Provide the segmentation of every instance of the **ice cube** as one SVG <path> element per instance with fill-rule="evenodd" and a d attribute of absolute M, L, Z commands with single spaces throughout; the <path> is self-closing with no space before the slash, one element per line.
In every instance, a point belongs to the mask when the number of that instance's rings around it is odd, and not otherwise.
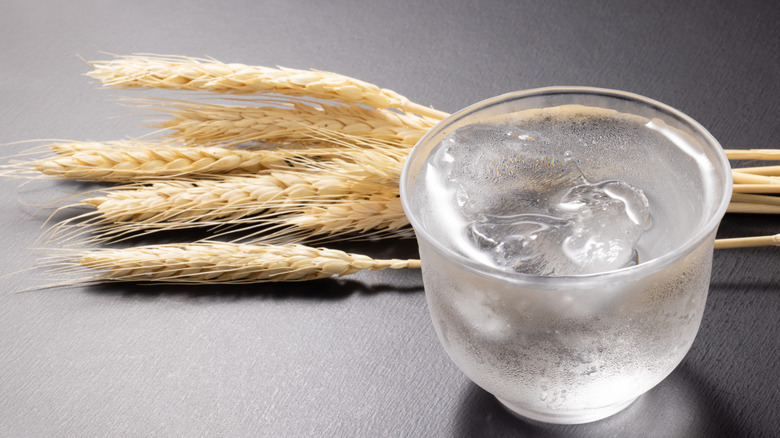
<path fill-rule="evenodd" d="M 517 272 L 538 275 L 577 275 L 608 271 L 636 264 L 635 246 L 643 231 L 644 225 L 649 222 L 649 204 L 643 193 L 625 183 L 616 181 L 606 181 L 595 184 L 579 184 L 565 191 L 548 204 L 548 214 L 519 214 L 506 216 L 483 214 L 469 224 L 468 231 L 474 244 L 481 250 L 490 252 L 496 265 Z"/>
<path fill-rule="evenodd" d="M 567 229 L 572 226 L 571 221 L 551 216 L 535 214 L 521 214 L 510 216 L 497 216 L 485 215 L 479 221 L 473 222 L 468 226 L 472 239 L 481 250 L 489 250 L 498 266 L 518 272 L 539 275 L 557 275 L 556 266 L 562 265 L 559 260 L 565 261 L 565 255 L 562 251 L 562 240 L 567 234 Z"/>
<path fill-rule="evenodd" d="M 532 134 L 508 125 L 486 125 L 463 126 L 446 137 L 433 159 L 433 172 L 442 185 L 434 184 L 454 202 L 454 212 L 467 226 L 452 241 L 467 240 L 469 248 L 463 250 L 490 259 L 498 267 L 512 271 L 537 275 L 576 275 L 612 270 L 636 263 L 636 243 L 650 223 L 648 200 L 641 191 L 624 182 L 610 180 L 591 184 L 578 167 L 576 159 L 566 148 L 541 134 Z"/>
<path fill-rule="evenodd" d="M 641 190 L 635 188 L 624 182 L 611 180 L 593 184 L 581 184 L 573 187 L 564 193 L 555 209 L 565 216 L 578 216 L 586 219 L 594 214 L 603 217 L 611 216 L 615 218 L 627 219 L 637 226 L 640 233 L 649 226 L 650 216 L 649 201 Z M 636 231 L 635 227 L 626 226 L 632 231 Z"/>
<path fill-rule="evenodd" d="M 448 185 L 455 188 L 458 205 L 464 215 L 471 218 L 483 213 L 498 214 L 511 214 L 519 211 L 535 213 L 545 213 L 548 196 L 581 181 L 582 175 L 566 158 L 551 154 L 548 141 L 508 125 L 470 125 L 456 130 L 446 138 L 434 161 L 448 180 Z"/>
<path fill-rule="evenodd" d="M 636 263 L 637 256 L 635 246 L 645 228 L 650 222 L 649 203 L 643 192 L 623 182 L 615 181 L 605 181 L 597 184 L 586 184 L 575 186 L 563 195 L 559 204 L 554 207 L 562 216 L 571 220 L 574 225 L 563 242 L 563 249 L 568 258 L 581 269 L 582 274 L 601 272 L 620 268 Z"/>

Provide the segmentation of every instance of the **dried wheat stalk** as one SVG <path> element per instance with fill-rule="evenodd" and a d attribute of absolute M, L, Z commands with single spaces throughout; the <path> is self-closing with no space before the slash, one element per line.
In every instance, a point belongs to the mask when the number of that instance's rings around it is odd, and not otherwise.
<path fill-rule="evenodd" d="M 735 202 L 730 202 L 727 208 L 727 213 L 735 213 L 758 214 L 780 214 L 780 206 L 776 205 Z"/>
<path fill-rule="evenodd" d="M 769 195 L 752 194 L 740 193 L 732 193 L 731 202 L 745 203 L 758 204 L 780 206 L 780 197 Z"/>
<path fill-rule="evenodd" d="M 211 59 L 202 59 L 186 57 L 166 57 L 154 55 L 120 56 L 107 61 L 94 61 L 89 63 L 93 70 L 88 75 L 101 81 L 104 85 L 114 87 L 138 87 L 203 91 L 234 94 L 273 93 L 367 105 L 374 108 L 396 108 L 408 113 L 440 119 L 447 114 L 415 103 L 400 94 L 357 79 L 334 73 L 314 70 L 300 70 L 288 68 L 273 68 L 232 63 L 228 64 Z"/>
<path fill-rule="evenodd" d="M 87 278 L 84 282 L 139 282 L 197 284 L 247 284 L 251 283 L 304 281 L 348 275 L 364 270 L 420 268 L 420 260 L 387 259 L 383 260 L 326 248 L 315 248 L 296 244 L 280 245 L 252 245 L 216 242 L 146 246 L 122 249 L 102 249 L 77 252 L 66 260 L 53 263 L 50 267 L 70 271 L 79 267 L 99 272 Z M 751 246 L 780 245 L 780 235 L 754 238 L 724 239 L 716 241 L 716 249 Z"/>
<path fill-rule="evenodd" d="M 166 143 L 132 140 L 103 142 L 83 142 L 73 141 L 52 143 L 47 147 L 57 155 L 29 161 L 16 161 L 4 166 L 0 166 L 3 176 L 18 176 L 34 178 L 44 175 L 58 178 L 95 181 L 126 182 L 173 177 L 202 177 L 218 175 L 251 175 L 276 170 L 314 171 L 329 172 L 353 179 L 359 178 L 388 184 L 399 179 L 405 155 L 391 147 L 376 148 L 334 143 L 332 147 L 293 149 L 257 149 L 249 150 L 211 146 L 204 146 L 195 148 Z"/>
<path fill-rule="evenodd" d="M 368 138 L 405 146 L 412 146 L 439 121 L 428 117 L 414 116 L 384 109 L 370 109 L 357 105 L 334 105 L 305 103 L 288 98 L 261 101 L 275 106 L 232 106 L 176 100 L 157 100 L 139 99 L 137 105 L 168 114 L 170 118 L 156 125 L 160 129 L 172 130 L 170 137 L 183 143 L 203 145 L 212 143 L 229 144 L 257 143 L 318 144 L 322 141 L 313 137 L 307 128 L 325 129 L 350 136 Z"/>
<path fill-rule="evenodd" d="M 27 162 L 17 162 L 10 166 L 20 174 L 28 174 L 32 171 L 45 175 L 66 179 L 98 181 L 127 182 L 151 178 L 232 174 L 253 174 L 272 169 L 282 169 L 294 167 L 298 155 L 297 151 L 277 150 L 249 151 L 215 147 L 192 148 L 172 144 L 133 140 L 102 142 L 60 142 L 48 145 L 57 155 Z"/>
<path fill-rule="evenodd" d="M 293 226 L 292 232 L 296 234 L 303 233 L 307 236 L 324 236 L 331 238 L 349 235 L 359 235 L 363 237 L 371 237 L 381 235 L 412 236 L 408 220 L 403 210 L 397 190 L 384 193 L 378 193 L 352 200 L 325 205 L 314 205 L 305 207 L 300 213 L 282 218 L 282 225 Z"/>
<path fill-rule="evenodd" d="M 746 173 L 736 170 L 732 172 L 733 182 L 736 184 L 780 184 L 780 177 L 774 176 L 759 175 L 750 173 Z"/>
<path fill-rule="evenodd" d="M 728 159 L 733 160 L 780 160 L 780 149 L 751 149 L 747 150 L 731 149 L 726 149 L 724 151 Z"/>
<path fill-rule="evenodd" d="M 252 184 L 244 189 L 236 187 L 231 191 L 228 183 L 211 194 L 207 191 L 201 192 L 185 187 L 183 191 L 179 189 L 180 182 L 161 183 L 127 193 L 111 192 L 108 197 L 91 199 L 83 202 L 96 206 L 97 210 L 60 223 L 50 230 L 51 241 L 65 242 L 91 231 L 89 242 L 95 243 L 122 240 L 144 234 L 178 229 L 212 227 L 212 236 L 233 236 L 234 241 L 255 242 L 258 238 L 270 243 L 311 242 L 324 242 L 338 240 L 371 239 L 391 237 L 407 238 L 414 236 L 402 208 L 396 189 L 392 187 L 383 188 L 358 182 L 350 187 L 340 180 L 333 180 L 329 187 L 324 179 L 313 186 L 306 183 L 290 185 L 286 188 L 269 184 L 265 188 Z M 202 181 L 196 181 L 199 188 L 210 187 Z"/>
<path fill-rule="evenodd" d="M 302 281 L 348 275 L 363 270 L 373 270 L 419 268 L 419 261 L 393 259 L 379 260 L 363 255 L 349 253 L 337 250 L 292 244 L 284 245 L 252 245 L 215 242 L 159 245 L 117 249 L 103 249 L 79 251 L 64 259 L 49 263 L 48 268 L 70 271 L 75 267 L 81 267 L 102 272 L 88 278 L 86 282 L 107 282 L 114 281 L 191 283 L 200 284 L 238 284 L 288 281 Z"/>
<path fill-rule="evenodd" d="M 197 223 L 235 222 L 251 216 L 271 211 L 282 212 L 294 209 L 307 202 L 323 203 L 328 201 L 388 189 L 371 183 L 326 174 L 279 171 L 250 177 L 226 177 L 216 180 L 181 180 L 159 181 L 147 186 L 125 188 L 108 192 L 105 196 L 86 199 L 82 202 L 96 208 L 102 222 L 111 223 Z"/>
<path fill-rule="evenodd" d="M 780 234 L 776 235 L 751 237 L 723 239 L 719 239 L 715 241 L 715 249 L 729 249 L 750 247 L 769 246 L 780 246 Z"/>
<path fill-rule="evenodd" d="M 767 214 L 780 214 L 780 197 L 770 195 L 780 193 L 780 166 L 760 166 L 756 167 L 745 167 L 732 169 L 732 178 L 734 183 L 731 200 L 727 212 L 732 213 Z M 780 158 L 780 150 L 756 150 L 744 151 L 728 150 L 727 155 L 733 159 L 758 159 L 765 160 L 772 159 L 776 155 Z"/>
<path fill-rule="evenodd" d="M 745 167 L 737 168 L 733 169 L 733 173 L 738 173 L 759 175 L 770 176 L 780 176 L 780 166 L 775 165 L 773 166 L 765 166 Z"/>
<path fill-rule="evenodd" d="M 733 184 L 733 192 L 736 193 L 777 194 L 780 193 L 780 184 L 774 183 L 767 184 Z"/>
<path fill-rule="evenodd" d="M 326 72 L 256 67 L 193 58 L 148 56 L 144 57 L 123 57 L 91 63 L 94 70 L 88 74 L 108 86 L 183 89 L 237 94 L 278 93 L 292 97 L 274 101 L 276 106 L 258 107 L 232 106 L 170 101 L 152 108 L 173 116 L 157 127 L 173 131 L 172 138 L 192 144 L 231 143 L 329 144 L 344 147 L 311 169 L 333 171 L 329 173 L 268 172 L 255 178 L 226 177 L 218 181 L 173 181 L 130 190 L 126 189 L 84 202 L 97 208 L 99 222 L 111 224 L 111 233 L 182 224 L 236 224 L 257 222 L 280 230 L 270 236 L 285 240 L 314 236 L 341 237 L 352 234 L 367 236 L 410 230 L 398 197 L 397 181 L 408 148 L 446 114 L 413 103 L 398 94 L 352 78 Z M 378 261 L 337 251 L 290 245 L 280 246 L 203 243 L 82 252 L 76 260 L 83 267 L 105 271 L 96 279 L 110 281 L 168 281 L 202 283 L 242 283 L 264 281 L 295 281 L 349 274 L 360 269 L 383 269 L 387 267 L 419 267 L 419 261 Z M 201 163 L 190 155 L 161 158 L 158 152 L 134 159 L 116 154 L 102 159 L 114 165 L 102 167 L 100 159 L 77 152 L 58 152 L 69 171 L 37 169 L 47 174 L 78 175 L 77 166 L 82 173 L 108 170 L 108 175 L 139 170 L 164 176 L 209 173 L 206 169 L 183 173 L 181 168 L 216 169 L 214 173 L 231 173 L 230 165 L 257 173 L 267 169 L 248 164 L 252 158 L 214 157 Z M 735 189 L 729 212 L 773 212 L 779 207 L 767 197 L 753 193 L 779 193 L 775 170 L 767 167 L 734 171 Z M 718 240 L 715 248 L 780 244 L 778 235 L 753 238 Z M 730 159 L 780 159 L 780 150 L 725 151 Z M 371 145 L 362 156 L 345 147 L 362 145 Z M 310 98 L 347 103 L 340 106 L 312 102 Z M 372 185 L 378 180 L 389 185 L 378 188 Z M 320 179 L 313 183 L 308 177 L 313 175 Z M 359 258 L 362 265 L 352 263 Z"/>
<path fill-rule="evenodd" d="M 780 214 L 780 197 L 775 196 L 750 193 L 739 193 L 745 185 L 739 184 L 735 184 L 736 188 L 732 194 L 730 202 L 727 211 L 729 213 L 767 214 Z M 736 177 L 735 182 L 739 179 Z M 738 175 L 735 171 L 734 175 Z"/>

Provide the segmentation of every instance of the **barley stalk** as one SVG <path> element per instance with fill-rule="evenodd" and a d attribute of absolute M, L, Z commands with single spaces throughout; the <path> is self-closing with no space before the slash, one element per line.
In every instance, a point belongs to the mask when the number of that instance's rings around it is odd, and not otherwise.
<path fill-rule="evenodd" d="M 780 177 L 773 176 L 757 175 L 758 174 L 745 173 L 737 171 L 732 171 L 733 182 L 736 184 L 780 184 Z"/>
<path fill-rule="evenodd" d="M 334 144 L 342 153 L 329 156 L 329 160 L 319 162 L 311 167 L 335 174 L 339 174 L 351 178 L 358 178 L 368 181 L 398 186 L 402 170 L 409 151 L 405 148 L 398 148 L 379 140 L 374 140 L 366 138 L 339 134 L 323 128 L 312 128 L 312 136 L 324 142 Z"/>
<path fill-rule="evenodd" d="M 57 263 L 52 265 L 70 271 L 75 265 L 99 272 L 88 278 L 87 282 L 139 282 L 197 284 L 248 284 L 252 283 L 304 281 L 348 275 L 364 270 L 420 268 L 420 261 L 412 259 L 373 259 L 368 256 L 324 248 L 315 248 L 296 244 L 278 245 L 259 244 L 253 245 L 217 242 L 205 242 L 190 244 L 155 245 L 120 249 L 102 249 L 77 252 L 64 263 Z M 720 249 L 753 246 L 780 245 L 780 235 L 716 240 L 715 248 Z"/>
<path fill-rule="evenodd" d="M 747 150 L 731 149 L 726 149 L 724 151 L 728 159 L 737 160 L 780 160 L 780 149 L 751 149 Z"/>
<path fill-rule="evenodd" d="M 414 236 L 409 227 L 409 222 L 403 210 L 397 190 L 384 193 L 376 193 L 364 197 L 326 205 L 305 206 L 300 213 L 290 215 L 281 219 L 281 224 L 294 228 L 280 232 L 281 238 L 288 239 L 294 236 L 303 234 L 308 238 L 315 236 L 321 236 L 329 239 L 354 235 L 364 238 L 394 235 L 400 237 L 409 237 Z M 280 238 L 278 234 L 270 238 Z"/>
<path fill-rule="evenodd" d="M 766 246 L 780 246 L 780 234 L 776 235 L 751 237 L 721 239 L 715 240 L 715 249 L 727 249 Z"/>
<path fill-rule="evenodd" d="M 351 136 L 375 139 L 406 146 L 412 146 L 439 121 L 428 117 L 414 116 L 384 109 L 370 109 L 357 105 L 341 105 L 337 106 L 324 104 L 315 105 L 286 98 L 263 102 L 276 106 L 231 106 L 175 100 L 138 100 L 140 106 L 169 114 L 171 118 L 156 125 L 157 128 L 171 130 L 170 137 L 184 143 L 199 144 L 220 143 L 224 144 L 261 143 L 297 143 L 308 144 L 316 142 L 306 128 L 321 128 Z"/>
<path fill-rule="evenodd" d="M 236 94 L 275 93 L 366 105 L 376 108 L 396 108 L 408 113 L 443 119 L 447 114 L 415 103 L 391 90 L 383 89 L 373 84 L 331 72 L 285 68 L 273 68 L 232 63 L 228 64 L 211 59 L 202 59 L 186 57 L 166 57 L 154 55 L 139 56 L 120 56 L 107 61 L 94 61 L 89 63 L 92 68 L 88 75 L 111 87 L 136 87 L 189 90 Z"/>
<path fill-rule="evenodd" d="M 93 282 L 139 282 L 197 284 L 248 284 L 252 283 L 304 281 L 349 275 L 364 270 L 420 268 L 420 261 L 411 259 L 373 259 L 368 256 L 324 248 L 315 248 L 296 244 L 278 245 L 253 245 L 217 242 L 158 245 L 119 249 L 102 249 L 77 252 L 63 265 L 67 269 L 76 265 L 98 272 L 87 280 Z M 780 245 L 780 235 L 716 240 L 716 249 L 756 246 Z"/>
<path fill-rule="evenodd" d="M 375 260 L 366 256 L 290 243 L 297 240 L 413 235 L 399 199 L 398 184 L 401 168 L 410 147 L 447 114 L 414 103 L 393 91 L 335 73 L 221 63 L 214 60 L 179 57 L 132 56 L 92 62 L 90 75 L 110 87 L 139 87 L 204 91 L 242 95 L 261 95 L 252 103 L 266 106 L 229 106 L 173 100 L 137 100 L 141 105 L 172 116 L 156 127 L 172 131 L 170 137 L 180 144 L 129 141 L 98 143 L 66 142 L 50 145 L 57 156 L 24 164 L 47 176 L 104 181 L 128 181 L 148 178 L 221 176 L 217 179 L 183 179 L 128 186 L 82 201 L 97 210 L 79 218 L 89 218 L 85 226 L 99 224 L 104 237 L 121 236 L 138 231 L 208 225 L 259 226 L 271 242 L 288 242 L 282 245 L 209 242 L 81 251 L 64 264 L 99 271 L 91 281 L 143 281 L 189 283 L 251 283 L 271 281 L 300 281 L 346 275 L 363 270 L 419 268 L 419 260 Z M 780 198 L 756 193 L 780 193 L 778 166 L 733 169 L 734 191 L 728 212 L 780 213 Z M 716 240 L 715 248 L 780 245 L 780 235 Z M 729 160 L 780 160 L 780 150 L 725 150 Z M 281 150 L 216 147 L 248 143 L 285 145 Z M 294 149 L 295 145 L 317 146 L 309 149 Z M 232 176 L 251 173 L 252 177 Z M 270 93 L 283 95 L 274 99 Z"/>
<path fill-rule="evenodd" d="M 780 193 L 780 184 L 772 183 L 767 184 L 733 184 L 733 193 L 768 193 L 770 194 L 775 193 Z"/>
<path fill-rule="evenodd" d="M 272 172 L 251 177 L 227 177 L 217 180 L 176 180 L 155 182 L 150 185 L 111 191 L 104 196 L 87 199 L 82 202 L 96 208 L 102 221 L 110 223 L 201 223 L 232 222 L 269 211 L 284 212 L 299 206 L 303 203 L 315 201 L 320 203 L 361 193 L 371 193 L 384 189 L 374 184 L 327 174 L 292 172 Z"/>
<path fill-rule="evenodd" d="M 780 214 L 780 205 L 774 205 L 762 204 L 739 202 L 735 202 L 731 201 L 727 208 L 727 213 L 736 213 L 759 214 Z"/>
<path fill-rule="evenodd" d="M 235 174 L 254 174 L 271 169 L 293 168 L 296 152 L 280 150 L 251 151 L 214 147 L 193 148 L 170 144 L 129 140 L 105 142 L 63 142 L 50 145 L 51 150 L 59 155 L 28 162 L 16 163 L 16 169 L 34 169 L 44 175 L 67 179 L 99 181 L 126 182 L 140 179 L 179 176 Z"/>
<path fill-rule="evenodd" d="M 214 242 L 158 245 L 116 249 L 103 249 L 79 251 L 65 263 L 66 267 L 76 264 L 91 270 L 103 271 L 89 279 L 94 282 L 120 281 L 189 283 L 204 284 L 238 284 L 288 281 L 303 281 L 348 275 L 364 270 L 419 268 L 419 260 L 374 259 L 364 255 L 354 254 L 332 249 L 310 247 L 296 244 L 280 245 L 252 245 Z"/>
<path fill-rule="evenodd" d="M 731 201 L 734 202 L 771 205 L 780 206 L 780 197 L 769 195 L 750 194 L 742 193 L 732 193 Z"/>
<path fill-rule="evenodd" d="M 733 169 L 733 172 L 745 173 L 750 174 L 769 176 L 780 176 L 780 166 L 775 165 L 773 166 L 763 166 L 747 167 L 737 168 Z"/>
<path fill-rule="evenodd" d="M 274 170 L 319 171 L 331 173 L 349 178 L 371 180 L 377 182 L 388 183 L 399 180 L 405 154 L 386 148 L 379 149 L 346 145 L 299 149 L 254 149 L 250 150 L 209 146 L 195 148 L 165 143 L 131 140 L 104 142 L 60 142 L 47 145 L 57 155 L 29 161 L 16 161 L 0 167 L 4 176 L 19 176 L 36 177 L 42 175 L 65 179 L 118 182 L 130 182 L 147 179 L 157 179 L 169 177 L 202 177 L 220 175 L 247 175 L 263 173 Z"/>

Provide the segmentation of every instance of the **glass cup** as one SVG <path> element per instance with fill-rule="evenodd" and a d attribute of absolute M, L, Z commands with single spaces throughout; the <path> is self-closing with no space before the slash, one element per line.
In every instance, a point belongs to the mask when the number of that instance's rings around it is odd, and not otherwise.
<path fill-rule="evenodd" d="M 400 185 L 402 204 L 417 236 L 427 303 L 437 336 L 451 359 L 469 378 L 518 415 L 541 422 L 574 424 L 598 420 L 619 412 L 670 374 L 687 353 L 699 329 L 708 291 L 715 234 L 730 199 L 732 184 L 729 162 L 715 138 L 690 117 L 666 105 L 641 96 L 619 91 L 580 87 L 555 87 L 510 93 L 483 101 L 449 116 L 427 133 L 412 150 L 403 170 Z M 465 233 L 449 207 L 459 202 L 456 195 L 444 195 L 448 208 L 442 208 L 442 197 L 430 183 L 432 159 L 453 131 L 466 126 L 513 125 L 522 130 L 528 114 L 571 114 L 578 119 L 570 143 L 563 148 L 575 158 L 580 172 L 595 180 L 619 180 L 641 189 L 648 199 L 652 223 L 636 244 L 637 264 L 601 272 L 558 276 L 521 273 L 486 263 L 459 244 Z M 485 206 L 506 196 L 490 183 L 477 191 Z M 489 175 L 496 160 L 473 158 Z M 550 148 L 550 164 L 561 158 L 561 149 Z M 474 145 L 475 150 L 492 147 L 489 141 Z M 613 124 L 623 124 L 622 129 L 612 130 Z M 595 114 L 592 120 L 582 114 Z"/>

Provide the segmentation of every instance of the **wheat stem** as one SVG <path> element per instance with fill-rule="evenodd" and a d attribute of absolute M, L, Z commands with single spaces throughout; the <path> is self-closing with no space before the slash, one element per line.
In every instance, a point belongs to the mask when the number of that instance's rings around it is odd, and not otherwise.
<path fill-rule="evenodd" d="M 780 206 L 780 197 L 769 195 L 750 194 L 744 193 L 732 193 L 731 200 L 733 202 L 760 204 L 775 205 Z"/>
<path fill-rule="evenodd" d="M 197 284 L 247 284 L 252 283 L 304 281 L 348 275 L 364 270 L 420 268 L 420 261 L 413 259 L 375 259 L 362 255 L 324 248 L 316 248 L 295 244 L 280 245 L 258 244 L 253 245 L 217 242 L 204 242 L 191 244 L 154 245 L 121 249 L 101 249 L 76 252 L 65 261 L 53 265 L 66 269 L 78 266 L 97 272 L 85 281 L 90 282 L 139 282 Z M 780 235 L 716 240 L 714 248 L 719 249 L 759 246 L 780 246 Z"/>
<path fill-rule="evenodd" d="M 753 174 L 749 173 L 745 173 L 737 171 L 732 171 L 733 182 L 736 184 L 780 184 L 780 177 L 760 175 Z"/>
<path fill-rule="evenodd" d="M 400 237 L 408 237 L 412 236 L 408 220 L 403 210 L 397 190 L 384 193 L 376 193 L 360 198 L 347 200 L 333 204 L 305 206 L 300 213 L 290 215 L 282 218 L 281 224 L 285 226 L 293 226 L 291 230 L 286 229 L 280 233 L 283 238 L 289 239 L 294 235 L 304 234 L 308 238 L 319 236 L 330 239 L 337 237 L 346 237 L 350 235 L 366 238 L 394 235 Z"/>
<path fill-rule="evenodd" d="M 300 151 L 274 150 L 251 151 L 216 147 L 193 148 L 169 144 L 129 140 L 127 141 L 95 142 L 76 142 L 58 143 L 50 145 L 51 150 L 59 155 L 28 162 L 15 163 L 16 169 L 34 169 L 44 175 L 67 179 L 98 181 L 126 182 L 142 179 L 178 176 L 195 176 L 233 174 L 253 174 L 272 169 L 287 169 L 294 167 Z"/>
<path fill-rule="evenodd" d="M 261 102 L 275 106 L 231 106 L 175 100 L 137 100 L 141 106 L 168 114 L 172 117 L 156 125 L 156 128 L 171 130 L 170 137 L 181 142 L 195 144 L 219 143 L 223 144 L 264 143 L 272 142 L 309 144 L 316 141 L 306 128 L 322 128 L 352 136 L 375 139 L 412 147 L 439 120 L 430 118 L 404 114 L 384 109 L 370 109 L 357 105 L 333 105 L 304 103 L 288 97 Z"/>
<path fill-rule="evenodd" d="M 108 192 L 105 196 L 86 199 L 84 203 L 95 207 L 103 221 L 110 223 L 188 223 L 231 222 L 269 211 L 286 212 L 308 202 L 316 201 L 320 203 L 335 199 L 388 189 L 373 184 L 326 174 L 293 172 L 272 172 L 251 177 L 227 177 L 217 180 L 182 180 L 160 181 L 147 186 L 125 188 Z"/>
<path fill-rule="evenodd" d="M 314 70 L 300 70 L 288 68 L 273 68 L 232 63 L 228 64 L 211 59 L 201 59 L 186 57 L 166 57 L 154 55 L 116 57 L 112 60 L 89 62 L 92 69 L 88 75 L 101 81 L 104 85 L 112 87 L 137 87 L 190 90 L 237 94 L 276 93 L 366 105 L 376 108 L 396 108 L 409 113 L 440 119 L 446 118 L 446 113 L 413 103 L 400 94 L 357 79 L 334 73 Z"/>
<path fill-rule="evenodd" d="M 770 246 L 780 246 L 780 234 L 776 235 L 751 237 L 721 239 L 717 239 L 715 242 L 715 249 L 725 249 L 749 247 Z"/>
<path fill-rule="evenodd" d="M 165 143 L 137 141 L 85 142 L 60 142 L 49 145 L 50 149 L 58 155 L 30 161 L 18 161 L 0 167 L 4 176 L 19 175 L 33 178 L 41 175 L 59 178 L 96 181 L 124 182 L 171 177 L 207 177 L 223 175 L 252 175 L 277 170 L 289 170 L 333 173 L 348 178 L 369 180 L 380 183 L 397 183 L 406 154 L 392 147 L 350 144 L 333 138 L 331 147 L 295 149 L 255 149 L 251 150 L 206 146 L 196 148 Z"/>
<path fill-rule="evenodd" d="M 780 193 L 780 184 L 772 183 L 768 184 L 733 184 L 733 193 Z"/>
<path fill-rule="evenodd" d="M 733 149 L 726 149 L 724 151 L 728 159 L 737 160 L 780 160 L 780 149 L 751 149 L 747 150 Z"/>
<path fill-rule="evenodd" d="M 158 245 L 119 249 L 102 249 L 77 252 L 70 260 L 88 269 L 103 271 L 90 279 L 97 282 L 108 281 L 160 282 L 208 284 L 212 283 L 231 284 L 289 281 L 304 281 L 352 274 L 362 270 L 373 270 L 419 268 L 419 261 L 394 259 L 378 260 L 362 255 L 324 248 L 315 248 L 296 244 L 280 245 L 252 245 L 216 242 Z"/>
<path fill-rule="evenodd" d="M 735 202 L 731 201 L 727 208 L 727 213 L 736 213 L 759 214 L 780 214 L 780 205 L 770 205 L 750 203 L 740 202 Z"/>
<path fill-rule="evenodd" d="M 780 166 L 774 165 L 776 166 L 763 166 L 747 167 L 737 168 L 733 169 L 733 172 L 745 173 L 749 174 L 769 176 L 780 176 Z"/>

